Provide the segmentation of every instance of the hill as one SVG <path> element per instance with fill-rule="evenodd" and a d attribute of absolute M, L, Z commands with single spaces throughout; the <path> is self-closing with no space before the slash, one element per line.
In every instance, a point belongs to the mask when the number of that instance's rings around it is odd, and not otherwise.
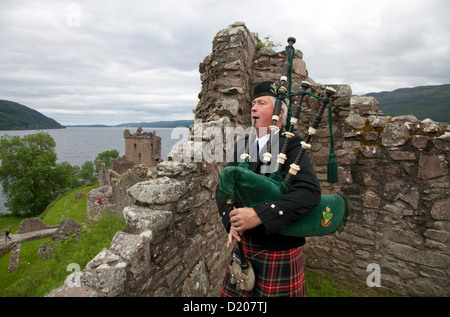
<path fill-rule="evenodd" d="M 193 124 L 194 120 L 178 120 L 174 121 L 168 121 L 146 122 L 135 122 L 125 123 L 117 125 L 98 125 L 100 124 L 92 125 L 67 125 L 67 127 L 123 127 L 128 128 L 126 127 L 135 128 L 139 126 L 143 128 L 167 128 L 186 127 L 188 128 Z"/>
<path fill-rule="evenodd" d="M 49 118 L 37 111 L 18 103 L 13 102 L 5 100 L 0 100 L 0 130 L 27 130 L 50 129 L 59 129 L 64 127 L 53 119 Z"/>
<path fill-rule="evenodd" d="M 438 122 L 450 123 L 450 84 L 444 84 L 446 85 L 426 86 L 422 86 L 411 88 L 402 88 L 389 92 L 385 91 L 376 93 L 369 93 L 365 96 L 373 96 L 379 101 L 381 110 L 385 116 L 395 116 L 411 114 L 415 116 L 420 120 L 428 118 Z"/>
<path fill-rule="evenodd" d="M 185 127 L 189 128 L 193 123 L 195 121 L 191 120 L 178 120 L 176 121 L 168 121 L 148 122 L 132 123 L 128 123 L 117 125 L 117 127 L 136 127 L 140 125 L 143 128 L 170 128 L 181 127 Z"/>

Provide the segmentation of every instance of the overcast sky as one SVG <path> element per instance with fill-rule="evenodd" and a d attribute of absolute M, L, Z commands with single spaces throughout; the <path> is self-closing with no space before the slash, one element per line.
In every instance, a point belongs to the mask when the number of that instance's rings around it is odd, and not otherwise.
<path fill-rule="evenodd" d="M 141 122 L 192 119 L 201 86 L 198 66 L 211 51 L 213 38 L 218 31 L 237 21 L 243 21 L 251 32 L 258 32 L 260 39 L 270 34 L 272 41 L 281 43 L 284 49 L 287 37 L 294 36 L 297 40 L 295 48 L 302 51 L 310 77 L 317 82 L 325 84 L 343 83 L 351 85 L 354 95 L 400 88 L 450 83 L 450 0 L 307 0 L 268 1 L 264 0 L 141 0 L 93 0 L 87 1 L 41 0 L 0 0 L 0 98 L 21 103 L 40 112 L 64 125 L 77 124 L 102 124 L 113 125 L 128 122 Z"/>

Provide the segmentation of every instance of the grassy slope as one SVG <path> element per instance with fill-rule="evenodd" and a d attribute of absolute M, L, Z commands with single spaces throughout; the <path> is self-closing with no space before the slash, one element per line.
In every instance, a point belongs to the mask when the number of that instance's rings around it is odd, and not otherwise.
<path fill-rule="evenodd" d="M 69 239 L 62 243 L 57 243 L 48 238 L 22 243 L 19 266 L 18 271 L 8 274 L 9 253 L 0 258 L 0 297 L 10 296 L 15 297 L 39 297 L 60 286 L 71 272 L 67 271 L 67 266 L 72 263 L 77 263 L 83 271 L 86 264 L 104 248 L 108 248 L 112 238 L 116 232 L 125 229 L 125 223 L 123 218 L 116 215 L 109 215 L 93 226 L 87 227 L 82 230 L 76 243 L 74 239 Z M 94 187 L 90 186 L 69 191 L 51 204 L 41 216 L 44 222 L 50 225 L 59 224 L 63 218 L 71 218 L 79 222 L 84 222 L 86 215 L 86 195 L 78 199 L 74 198 L 79 191 L 86 193 Z M 45 260 L 39 259 L 38 252 L 40 245 L 47 242 L 60 245 L 52 258 Z M 7 223 L 15 224 L 17 229 L 23 219 L 11 216 L 0 217 L 0 224 Z"/>
<path fill-rule="evenodd" d="M 58 199 L 52 202 L 41 215 L 40 217 L 43 221 L 45 223 L 49 225 L 57 225 L 65 218 L 70 218 L 78 222 L 84 222 L 86 218 L 87 207 L 86 194 L 91 190 L 99 186 L 98 185 L 90 186 L 81 188 L 77 188 L 69 191 L 64 194 Z M 82 193 L 82 199 L 76 199 L 76 195 L 80 192 Z"/>

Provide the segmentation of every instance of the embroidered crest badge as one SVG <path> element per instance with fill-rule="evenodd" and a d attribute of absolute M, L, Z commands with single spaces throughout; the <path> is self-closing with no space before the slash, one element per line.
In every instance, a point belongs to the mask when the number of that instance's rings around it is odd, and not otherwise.
<path fill-rule="evenodd" d="M 270 86 L 270 89 L 271 93 L 275 94 L 276 96 L 277 92 L 278 88 L 277 89 L 277 85 L 274 81 Z"/>
<path fill-rule="evenodd" d="M 331 221 L 330 221 L 333 215 L 333 213 L 331 213 L 331 209 L 328 207 L 326 207 L 326 211 L 323 212 L 323 218 L 325 219 L 321 220 L 321 222 L 323 227 L 328 227 L 331 223 Z"/>

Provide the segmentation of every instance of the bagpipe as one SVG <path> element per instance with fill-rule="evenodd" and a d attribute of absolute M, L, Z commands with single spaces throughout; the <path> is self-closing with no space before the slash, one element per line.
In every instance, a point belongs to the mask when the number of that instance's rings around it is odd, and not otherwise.
<path fill-rule="evenodd" d="M 250 155 L 249 147 L 253 134 L 256 118 L 252 123 L 252 127 L 249 134 L 248 141 L 237 165 L 224 168 L 219 179 L 219 197 L 230 205 L 230 210 L 234 208 L 237 194 L 246 207 L 251 207 L 278 200 L 289 191 L 300 168 L 301 162 L 307 150 L 311 149 L 310 140 L 316 133 L 322 118 L 325 108 L 329 105 L 328 120 L 330 135 L 330 153 L 327 168 L 327 182 L 332 183 L 338 183 L 337 164 L 334 152 L 334 144 L 332 128 L 332 106 L 331 97 L 336 91 L 330 87 L 326 87 L 324 97 L 320 97 L 307 91 L 311 85 L 304 80 L 301 84 L 301 91 L 295 94 L 292 93 L 292 68 L 295 51 L 293 45 L 296 39 L 289 36 L 286 48 L 286 58 L 283 64 L 279 86 L 275 83 L 271 88 L 276 98 L 269 139 L 267 143 L 266 151 L 263 155 L 263 166 L 267 168 L 271 163 L 272 158 L 271 149 L 272 138 L 279 128 L 277 126 L 283 102 L 289 99 L 288 120 L 289 124 L 284 134 L 286 138 L 281 151 L 277 157 L 278 168 L 273 173 L 258 174 L 249 169 Z M 306 237 L 327 235 L 344 229 L 346 223 L 348 211 L 348 205 L 346 197 L 340 193 L 332 195 L 321 195 L 320 203 L 312 210 L 293 223 L 281 229 L 278 233 L 286 236 L 297 237 Z M 290 165 L 289 171 L 285 176 L 283 172 L 288 146 L 294 137 L 294 131 L 300 115 L 302 102 L 306 94 L 321 101 L 319 108 L 313 119 L 305 141 L 301 141 L 301 148 L 295 162 Z M 254 287 L 255 277 L 251 264 L 246 258 L 239 241 L 238 244 L 240 256 L 234 254 L 230 266 L 231 284 L 235 284 L 238 290 L 250 291 Z M 298 96 L 295 106 L 291 109 L 292 99 Z"/>
<path fill-rule="evenodd" d="M 249 169 L 250 154 L 249 145 L 254 129 L 255 121 L 253 121 L 248 142 L 237 166 L 228 166 L 222 171 L 219 182 L 219 197 L 226 202 L 232 209 L 236 200 L 235 194 L 239 195 L 245 207 L 253 207 L 260 204 L 277 200 L 288 192 L 297 174 L 300 170 L 300 163 L 307 150 L 311 148 L 310 142 L 312 137 L 317 131 L 326 107 L 329 105 L 328 120 L 330 135 L 330 153 L 327 168 L 327 182 L 336 184 L 338 180 L 336 159 L 334 152 L 334 143 L 332 129 L 332 105 L 331 98 L 336 92 L 332 87 L 326 87 L 324 97 L 320 97 L 307 91 L 311 85 L 304 80 L 301 84 L 301 90 L 297 93 L 292 93 L 292 68 L 295 51 L 293 46 L 295 38 L 290 37 L 286 48 L 286 58 L 283 64 L 279 85 L 275 84 L 272 89 L 276 92 L 277 98 L 274 106 L 273 123 L 270 127 L 270 136 L 267 145 L 267 152 L 263 154 L 263 165 L 269 166 L 272 158 L 271 149 L 271 141 L 274 134 L 279 129 L 276 125 L 281 111 L 282 103 L 298 96 L 295 106 L 291 109 L 292 102 L 289 102 L 288 119 L 289 124 L 285 132 L 286 139 L 282 149 L 277 158 L 278 167 L 275 172 L 263 175 L 255 173 Z M 319 205 L 298 220 L 277 232 L 283 235 L 295 237 L 306 237 L 327 235 L 338 231 L 342 231 L 346 223 L 348 211 L 348 205 L 346 197 L 342 194 L 322 195 Z M 301 149 L 294 163 L 290 165 L 289 172 L 284 176 L 282 170 L 285 162 L 288 145 L 294 137 L 294 131 L 300 115 L 302 102 L 306 94 L 321 101 L 320 105 L 308 130 L 308 134 L 305 140 L 301 142 Z"/>

